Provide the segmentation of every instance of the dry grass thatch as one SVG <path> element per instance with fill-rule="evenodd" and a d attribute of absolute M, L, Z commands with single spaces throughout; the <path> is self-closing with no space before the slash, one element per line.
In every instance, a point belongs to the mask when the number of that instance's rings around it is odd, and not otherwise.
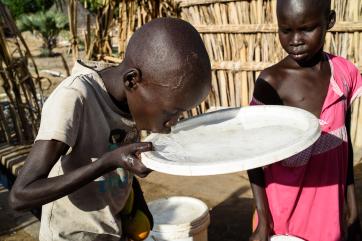
<path fill-rule="evenodd" d="M 155 18 L 168 16 L 177 17 L 178 15 L 178 9 L 175 3 L 171 0 L 156 0 L 152 1 L 146 0 L 141 0 L 137 1 L 133 0 L 123 0 L 120 5 L 119 10 L 119 17 L 118 21 L 119 25 L 119 42 L 118 49 L 119 57 L 123 57 L 126 46 L 129 39 L 136 30 L 138 28 L 144 24 Z"/>

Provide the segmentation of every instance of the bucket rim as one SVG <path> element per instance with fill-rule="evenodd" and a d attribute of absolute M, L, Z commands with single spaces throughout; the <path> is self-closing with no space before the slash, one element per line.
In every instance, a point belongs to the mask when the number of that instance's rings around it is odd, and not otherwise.
<path fill-rule="evenodd" d="M 198 199 L 193 197 L 183 196 L 174 196 L 170 197 L 167 197 L 155 200 L 148 203 L 149 206 L 153 205 L 151 204 L 159 203 L 163 201 L 169 201 L 176 200 L 179 202 L 182 200 L 192 201 L 193 202 L 200 206 L 204 210 L 201 215 L 190 222 L 189 223 L 173 224 L 159 224 L 155 222 L 154 221 L 154 226 L 152 231 L 159 232 L 179 232 L 189 230 L 191 233 L 193 229 L 198 229 L 200 225 L 201 226 L 205 225 L 210 223 L 210 218 L 209 209 L 207 205 L 202 201 Z"/>
<path fill-rule="evenodd" d="M 207 235 L 207 229 L 210 223 L 210 219 L 208 217 L 205 222 L 198 226 L 189 229 L 181 230 L 174 230 L 164 231 L 152 230 L 150 234 L 150 236 L 167 240 L 176 240 L 188 238 L 198 235 L 203 232 L 206 232 Z"/>
<path fill-rule="evenodd" d="M 288 238 L 293 241 L 304 241 L 304 239 L 299 238 L 299 237 L 287 234 L 276 234 L 270 237 L 270 241 L 276 241 L 280 238 Z"/>

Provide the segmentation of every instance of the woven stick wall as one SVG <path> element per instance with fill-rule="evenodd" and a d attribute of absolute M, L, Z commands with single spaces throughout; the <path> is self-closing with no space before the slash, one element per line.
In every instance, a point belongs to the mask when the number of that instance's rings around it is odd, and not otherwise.
<path fill-rule="evenodd" d="M 206 102 L 191 112 L 194 115 L 202 112 L 209 106 L 246 106 L 250 100 L 256 78 L 263 69 L 281 60 L 285 55 L 279 43 L 277 34 L 276 7 L 276 0 L 177 0 L 181 9 L 181 17 L 195 26 L 202 36 L 212 62 L 212 73 L 213 89 Z M 332 8 L 337 12 L 337 24 L 326 36 L 325 51 L 346 57 L 362 70 L 362 0 L 332 0 Z M 359 99 L 353 106 L 352 140 L 358 146 L 362 146 L 362 117 L 359 113 L 362 107 Z"/>

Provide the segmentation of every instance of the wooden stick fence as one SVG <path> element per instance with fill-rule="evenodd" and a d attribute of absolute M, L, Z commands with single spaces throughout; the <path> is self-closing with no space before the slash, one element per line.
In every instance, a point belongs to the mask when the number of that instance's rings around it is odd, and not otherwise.
<path fill-rule="evenodd" d="M 77 0 L 69 0 L 68 8 L 69 24 L 70 31 L 71 35 L 71 48 L 73 60 L 74 63 L 78 58 L 78 45 L 77 26 Z"/>
<path fill-rule="evenodd" d="M 88 14 L 87 19 L 87 27 L 84 33 L 84 40 L 87 59 L 102 59 L 106 56 L 110 56 L 114 55 L 111 40 L 112 36 L 111 31 L 114 26 L 118 26 L 118 51 L 116 56 L 123 58 L 128 40 L 136 30 L 136 29 L 153 19 L 159 17 L 169 16 L 178 17 L 178 10 L 173 0 L 155 0 L 151 1 L 147 0 L 122 0 L 118 1 L 112 0 L 103 0 L 97 10 L 95 27 L 90 26 L 90 18 Z M 76 28 L 76 13 L 74 12 L 76 0 L 70 0 L 69 11 L 71 31 L 72 33 L 73 39 L 76 39 L 76 31 L 74 32 Z M 118 9 L 118 18 L 114 18 L 117 2 L 119 2 Z M 86 4 L 84 8 L 88 8 Z"/>
<path fill-rule="evenodd" d="M 1 86 L 5 92 L 6 98 L 9 102 L 8 111 L 6 115 L 5 106 L 1 105 L 0 126 L 5 142 L 21 144 L 30 143 L 34 140 L 40 121 L 40 100 L 42 96 L 40 77 L 34 61 L 26 44 L 15 24 L 8 10 L 4 5 L 0 3 L 1 28 L 0 35 L 0 74 Z M 11 54 L 8 50 L 7 42 L 2 31 L 4 25 L 7 26 L 14 37 L 13 38 L 16 48 Z M 28 60 L 32 61 L 35 68 L 36 76 L 33 78 L 28 69 Z"/>

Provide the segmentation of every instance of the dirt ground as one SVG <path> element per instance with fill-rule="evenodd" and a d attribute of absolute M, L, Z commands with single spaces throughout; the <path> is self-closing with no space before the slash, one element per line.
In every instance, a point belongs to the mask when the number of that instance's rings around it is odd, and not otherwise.
<path fill-rule="evenodd" d="M 190 196 L 198 198 L 206 203 L 210 209 L 211 221 L 209 228 L 209 241 L 237 241 L 246 240 L 250 233 L 250 224 L 252 208 L 253 207 L 249 185 L 244 173 L 203 177 L 186 177 L 174 176 L 153 172 L 147 178 L 140 180 L 147 201 L 151 201 L 160 198 L 175 196 Z M 0 241 L 35 241 L 35 239 L 27 233 L 23 228 L 18 231 L 7 235 L 0 236 Z"/>
<path fill-rule="evenodd" d="M 140 180 L 147 201 L 151 201 L 160 198 L 175 196 L 190 196 L 195 197 L 205 202 L 210 209 L 211 223 L 208 229 L 209 241 L 243 241 L 247 240 L 251 232 L 251 218 L 253 207 L 252 195 L 245 172 L 225 175 L 221 175 L 201 177 L 185 177 L 169 175 L 153 172 L 146 178 Z M 10 235 L 0 236 L 0 241 L 36 241 L 22 229 Z M 356 188 L 359 201 L 359 210 L 362 210 L 362 163 L 355 167 Z M 361 211 L 359 216 L 362 217 Z"/>
<path fill-rule="evenodd" d="M 253 207 L 252 195 L 245 172 L 226 175 L 222 175 L 202 177 L 186 177 L 174 176 L 153 172 L 147 178 L 140 180 L 147 200 L 150 201 L 160 198 L 172 196 L 190 196 L 198 198 L 206 203 L 210 209 L 211 221 L 209 228 L 209 241 L 238 241 L 247 240 L 251 232 L 251 218 Z M 39 57 L 40 51 L 40 45 L 38 40 L 28 33 L 25 36 L 31 50 L 35 57 L 35 60 L 41 74 L 42 75 L 50 78 L 52 84 L 45 93 L 50 93 L 63 78 L 49 75 L 43 70 L 51 70 L 60 72 L 64 75 L 66 74 L 60 58 L 49 58 Z M 4 235 L 0 235 L 0 241 L 36 241 L 22 228 L 13 233 Z M 355 167 L 356 184 L 359 201 L 359 210 L 362 210 L 362 163 Z M 68 47 L 57 47 L 54 52 L 61 52 L 67 60 L 70 70 L 73 65 L 71 56 L 68 53 Z"/>
<path fill-rule="evenodd" d="M 16 232 L 13 232 L 12 234 L 0 236 L 0 241 L 36 241 L 36 239 L 35 239 L 26 232 L 24 230 L 20 230 Z"/>

